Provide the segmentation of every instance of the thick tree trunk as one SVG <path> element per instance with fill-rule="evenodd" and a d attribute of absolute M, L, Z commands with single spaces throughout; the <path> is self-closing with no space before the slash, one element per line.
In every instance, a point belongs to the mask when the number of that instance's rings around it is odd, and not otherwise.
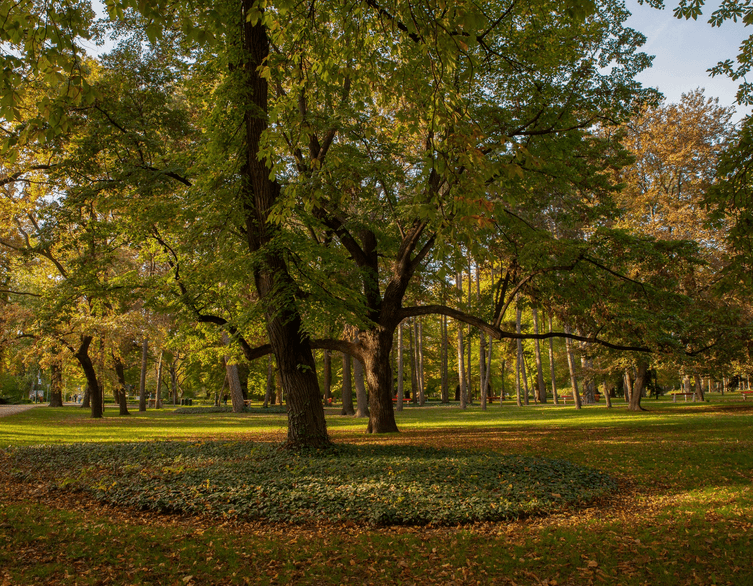
<path fill-rule="evenodd" d="M 49 407 L 63 407 L 62 384 L 62 366 L 58 361 L 53 361 L 50 365 L 50 400 Z"/>
<path fill-rule="evenodd" d="M 125 367 L 120 357 L 114 357 L 114 363 L 118 384 L 115 388 L 115 396 L 116 402 L 119 406 L 119 415 L 124 416 L 130 415 L 127 405 L 127 398 L 125 374 Z"/>
<path fill-rule="evenodd" d="M 269 216 L 280 195 L 281 187 L 270 175 L 270 165 L 261 154 L 264 134 L 268 125 L 268 83 L 261 70 L 269 54 L 270 43 L 263 19 L 245 18 L 260 7 L 255 0 L 243 0 L 243 75 L 247 99 L 240 105 L 245 117 L 246 156 L 241 171 L 243 182 L 242 202 L 244 206 L 246 229 L 249 249 L 257 258 L 254 279 L 257 292 L 265 308 L 266 325 L 288 407 L 288 429 L 287 446 L 292 447 L 323 447 L 329 445 L 316 371 L 308 336 L 303 330 L 301 317 L 294 298 L 297 288 L 287 269 L 284 252 L 271 246 L 278 229 L 275 224 L 269 222 Z"/>
<path fill-rule="evenodd" d="M 90 409 L 91 407 L 91 401 L 90 399 L 91 395 L 88 383 L 85 387 L 84 393 L 82 399 L 81 408 L 84 409 Z"/>
<path fill-rule="evenodd" d="M 642 360 L 638 362 L 636 376 L 632 388 L 629 406 L 629 410 L 634 411 L 641 411 L 646 410 L 641 407 L 641 399 L 643 394 L 648 368 L 648 363 Z"/>
<path fill-rule="evenodd" d="M 360 418 L 369 417 L 368 400 L 368 396 L 364 380 L 364 369 L 363 364 L 360 360 L 356 359 L 354 361 L 354 382 L 356 389 L 356 412 L 355 417 Z"/>
<path fill-rule="evenodd" d="M 148 347 L 148 339 L 145 337 L 142 343 L 142 354 L 140 378 L 139 393 L 139 412 L 146 411 L 146 377 L 147 369 Z"/>
<path fill-rule="evenodd" d="M 549 338 L 549 351 L 550 373 L 552 383 L 552 387 L 553 401 L 555 405 L 559 405 L 558 393 L 556 385 L 556 377 L 555 364 L 553 344 L 553 338 Z M 553 327 L 552 318 L 550 314 L 548 321 L 549 327 L 549 332 L 552 333 Z"/>
<path fill-rule="evenodd" d="M 404 358 L 403 335 L 403 325 L 401 322 L 397 328 L 397 367 L 398 371 L 397 384 L 396 411 L 403 411 L 404 393 Z"/>
<path fill-rule="evenodd" d="M 445 404 L 449 403 L 448 372 L 448 333 L 447 316 L 443 315 L 441 317 L 442 342 L 441 357 L 441 402 Z"/>
<path fill-rule="evenodd" d="M 103 399 L 101 390 L 94 367 L 88 352 L 93 336 L 82 336 L 80 346 L 76 352 L 75 356 L 83 370 L 87 381 L 90 396 L 91 414 L 91 418 L 101 418 L 103 414 Z"/>
<path fill-rule="evenodd" d="M 575 406 L 576 409 L 581 409 L 581 402 L 577 382 L 573 352 L 572 348 L 572 344 L 569 338 L 566 338 L 566 350 L 572 389 L 572 393 Z M 565 328 L 565 332 L 569 334 L 569 328 Z"/>
<path fill-rule="evenodd" d="M 350 355 L 346 353 L 342 353 L 342 388 L 341 392 L 342 400 L 342 408 L 340 414 L 350 416 L 354 415 L 355 412 L 353 404 L 353 390 L 351 378 L 351 359 Z"/>
<path fill-rule="evenodd" d="M 364 367 L 367 382 L 369 389 L 369 423 L 367 429 L 367 433 L 389 433 L 398 431 L 395 419 L 391 393 L 392 381 L 392 371 L 389 358 L 391 353 L 393 331 L 387 327 L 363 333 L 361 338 L 363 347 Z"/>
<path fill-rule="evenodd" d="M 535 356 L 537 372 L 537 383 L 538 399 L 541 404 L 545 404 L 547 402 L 546 397 L 546 387 L 544 381 L 540 345 L 539 340 L 535 338 Z M 534 328 L 534 334 L 539 335 L 538 314 L 537 307 L 532 309 L 533 314 Z"/>

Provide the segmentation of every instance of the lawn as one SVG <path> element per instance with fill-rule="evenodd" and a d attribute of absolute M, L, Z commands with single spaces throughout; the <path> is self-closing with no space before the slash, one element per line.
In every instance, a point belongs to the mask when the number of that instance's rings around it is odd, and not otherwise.
<path fill-rule="evenodd" d="M 710 403 L 698 404 L 647 400 L 648 413 L 628 413 L 621 404 L 608 411 L 603 405 L 575 411 L 572 407 L 493 405 L 484 413 L 477 407 L 409 407 L 397 417 L 402 433 L 378 437 L 364 435 L 365 421 L 328 414 L 331 436 L 346 454 L 381 458 L 392 453 L 406 470 L 417 468 L 437 453 L 481 468 L 488 459 L 519 459 L 535 481 L 539 461 L 562 462 L 597 470 L 613 479 L 607 495 L 544 510 L 544 514 L 503 521 L 420 525 L 381 525 L 343 516 L 292 523 L 246 520 L 227 514 L 227 508 L 216 507 L 203 514 L 163 514 L 95 500 L 92 492 L 75 491 L 76 482 L 55 484 L 44 474 L 23 477 L 11 461 L 28 446 L 94 442 L 110 444 L 68 449 L 96 459 L 143 441 L 177 450 L 185 440 L 214 447 L 216 440 L 232 440 L 239 451 L 281 441 L 285 433 L 285 417 L 278 414 L 177 414 L 168 409 L 120 418 L 111 409 L 103 420 L 92 420 L 78 408 L 51 409 L 44 407 L 0 419 L 0 584 L 93 584 L 449 584 L 753 584 L 753 406 L 736 397 L 713 397 Z M 156 461 L 128 477 L 144 483 L 145 491 L 129 486 L 131 497 L 159 491 L 158 480 L 177 471 Z M 472 468 L 465 469 L 458 499 L 478 508 Z M 418 493 L 405 501 L 406 512 L 432 500 Z M 553 491 L 534 483 L 523 492 Z M 95 467 L 81 464 L 86 479 Z M 386 494 L 390 502 L 406 496 Z"/>

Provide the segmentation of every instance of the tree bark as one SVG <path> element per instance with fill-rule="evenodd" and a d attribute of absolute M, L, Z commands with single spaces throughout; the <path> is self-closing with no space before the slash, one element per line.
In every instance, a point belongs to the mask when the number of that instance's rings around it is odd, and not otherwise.
<path fill-rule="evenodd" d="M 58 361 L 53 361 L 50 365 L 50 400 L 49 407 L 63 407 L 62 384 L 62 375 L 63 373 L 62 366 Z"/>
<path fill-rule="evenodd" d="M 580 395 L 578 389 L 572 345 L 570 339 L 566 337 L 566 350 L 572 389 L 572 393 L 575 406 L 576 409 L 581 409 L 581 404 Z M 565 332 L 569 334 L 569 328 L 565 328 Z"/>
<path fill-rule="evenodd" d="M 342 415 L 353 416 L 355 412 L 353 404 L 353 390 L 351 378 L 351 359 L 350 355 L 346 353 L 342 353 L 342 389 L 341 393 L 342 399 L 342 408 L 340 414 Z"/>
<path fill-rule="evenodd" d="M 694 398 L 701 402 L 705 401 L 704 393 L 703 391 L 703 387 L 700 375 L 696 372 L 694 375 L 695 387 L 694 394 L 695 392 Z"/>
<path fill-rule="evenodd" d="M 555 405 L 559 405 L 558 393 L 556 385 L 556 377 L 555 364 L 553 344 L 553 338 L 549 338 L 549 353 L 550 369 L 550 373 L 552 384 L 553 401 Z M 550 314 L 548 321 L 550 334 L 553 330 L 552 318 Z"/>
<path fill-rule="evenodd" d="M 125 374 L 125 370 L 123 362 L 120 357 L 116 356 L 114 358 L 114 363 L 118 384 L 115 388 L 115 397 L 116 401 L 119 406 L 119 415 L 124 416 L 130 415 L 127 405 L 127 398 Z"/>
<path fill-rule="evenodd" d="M 83 393 L 81 408 L 84 409 L 90 409 L 91 407 L 91 401 L 90 399 L 91 395 L 88 383 L 85 387 L 84 394 Z"/>
<path fill-rule="evenodd" d="M 648 368 L 648 364 L 645 360 L 638 361 L 636 377 L 633 385 L 630 399 L 629 410 L 634 411 L 642 411 L 646 410 L 641 406 L 641 399 L 643 394 Z"/>
<path fill-rule="evenodd" d="M 146 375 L 147 369 L 148 347 L 148 340 L 145 336 L 142 343 L 142 354 L 140 378 L 139 395 L 139 412 L 146 411 Z"/>
<path fill-rule="evenodd" d="M 101 418 L 103 414 L 103 399 L 100 387 L 92 361 L 88 353 L 89 348 L 93 338 L 92 336 L 81 336 L 81 344 L 75 354 L 75 356 L 83 370 L 87 381 L 90 396 L 91 418 Z"/>
<path fill-rule="evenodd" d="M 537 383 L 538 399 L 541 404 L 545 404 L 547 402 L 546 397 L 546 387 L 544 381 L 540 345 L 539 340 L 535 338 L 535 356 L 537 372 Z M 536 307 L 532 308 L 534 327 L 534 332 L 537 336 L 539 333 L 538 318 L 538 312 Z"/>
<path fill-rule="evenodd" d="M 393 342 L 392 338 L 394 329 L 388 328 L 382 328 L 377 330 L 370 330 L 361 334 L 361 342 L 364 349 L 363 355 L 365 375 L 369 389 L 369 423 L 367 427 L 367 433 L 389 433 L 398 431 L 395 419 L 391 393 L 392 381 L 392 371 L 390 361 L 390 354 Z"/>
<path fill-rule="evenodd" d="M 322 447 L 330 445 L 314 362 L 308 337 L 303 328 L 300 314 L 291 293 L 298 290 L 287 268 L 284 252 L 271 246 L 278 229 L 275 224 L 269 222 L 269 215 L 279 197 L 281 190 L 280 184 L 270 176 L 269 163 L 261 156 L 263 137 L 268 125 L 268 83 L 261 70 L 269 54 L 270 45 L 267 31 L 262 18 L 253 20 L 245 17 L 260 7 L 255 0 L 242 0 L 243 51 L 242 60 L 247 102 L 242 104 L 245 122 L 246 156 L 241 171 L 244 191 L 241 196 L 245 214 L 246 232 L 249 249 L 258 259 L 254 272 L 255 287 L 264 306 L 268 337 L 274 353 L 283 389 L 287 396 L 288 428 L 287 447 Z"/>
<path fill-rule="evenodd" d="M 633 384 L 631 373 L 629 368 L 625 370 L 624 374 L 625 384 L 625 398 L 627 403 L 630 404 L 632 394 Z"/>

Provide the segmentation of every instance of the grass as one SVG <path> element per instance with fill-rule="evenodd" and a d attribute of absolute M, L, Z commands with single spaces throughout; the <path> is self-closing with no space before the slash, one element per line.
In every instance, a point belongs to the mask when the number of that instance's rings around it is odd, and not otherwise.
<path fill-rule="evenodd" d="M 522 520 L 442 527 L 370 527 L 348 521 L 300 525 L 224 520 L 206 516 L 162 515 L 92 502 L 86 494 L 63 490 L 51 491 L 43 481 L 19 482 L 3 475 L 0 502 L 0 583 L 99 584 L 338 584 L 359 581 L 365 584 L 597 584 L 753 584 L 753 407 L 732 396 L 702 404 L 645 401 L 650 413 L 629 413 L 623 408 L 605 409 L 603 405 L 576 411 L 570 407 L 539 406 L 524 408 L 494 405 L 487 410 L 434 407 L 407 409 L 397 417 L 402 433 L 381 437 L 364 435 L 364 421 L 330 415 L 327 422 L 334 441 L 359 447 L 442 448 L 463 452 L 560 459 L 606 472 L 619 482 L 614 495 L 583 508 L 575 507 L 547 516 Z M 39 408 L 0 420 L 0 446 L 46 443 L 151 441 L 156 439 L 281 441 L 284 437 L 284 418 L 278 415 L 241 414 L 179 415 L 166 411 L 93 421 L 76 408 Z"/>

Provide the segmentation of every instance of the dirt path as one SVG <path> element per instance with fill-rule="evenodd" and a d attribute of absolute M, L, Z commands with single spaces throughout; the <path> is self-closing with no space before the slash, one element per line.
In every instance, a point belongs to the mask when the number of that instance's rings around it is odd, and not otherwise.
<path fill-rule="evenodd" d="M 23 405 L 0 405 L 0 417 L 11 415 L 18 413 L 37 407 L 42 406 L 41 404 L 27 404 Z"/>

